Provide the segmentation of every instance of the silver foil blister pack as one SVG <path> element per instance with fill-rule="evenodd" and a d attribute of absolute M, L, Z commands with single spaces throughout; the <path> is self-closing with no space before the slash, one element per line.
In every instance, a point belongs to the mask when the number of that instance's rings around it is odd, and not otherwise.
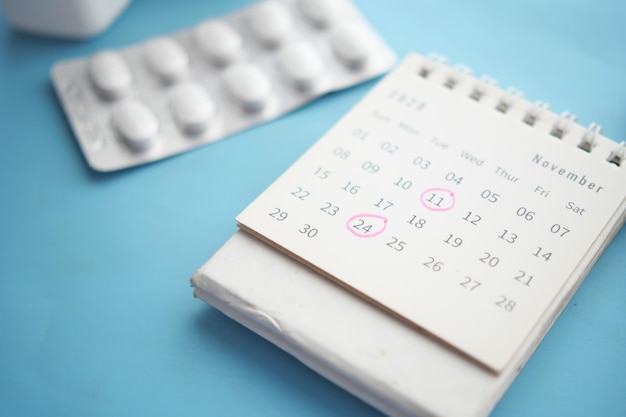
<path fill-rule="evenodd" d="M 349 0 L 269 0 L 254 4 L 236 13 L 208 19 L 191 28 L 120 49 L 100 51 L 88 57 L 57 62 L 52 69 L 53 83 L 89 166 L 98 171 L 114 171 L 162 159 L 224 138 L 234 133 L 285 114 L 326 93 L 348 87 L 384 73 L 395 63 L 396 56 Z"/>

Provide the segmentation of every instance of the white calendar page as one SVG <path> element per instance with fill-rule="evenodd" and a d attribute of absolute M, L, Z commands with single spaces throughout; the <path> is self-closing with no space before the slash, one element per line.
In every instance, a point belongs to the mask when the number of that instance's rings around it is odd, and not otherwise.
<path fill-rule="evenodd" d="M 411 55 L 338 123 L 293 166 L 236 218 L 241 227 L 284 251 L 496 372 L 502 370 L 534 326 L 542 326 L 541 316 L 601 233 L 623 224 L 626 189 L 626 164 L 619 164 L 622 148 L 605 138 L 477 79 L 416 55 Z M 583 138 L 590 143 L 590 152 L 577 148 Z"/>

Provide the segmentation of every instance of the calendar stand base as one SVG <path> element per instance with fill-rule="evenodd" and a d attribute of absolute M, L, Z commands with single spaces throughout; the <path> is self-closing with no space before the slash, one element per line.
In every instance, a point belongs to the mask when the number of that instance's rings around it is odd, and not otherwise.
<path fill-rule="evenodd" d="M 494 374 L 400 321 L 243 231 L 239 231 L 194 274 L 191 280 L 195 295 L 286 351 L 317 372 L 390 416 L 487 416 L 511 383 L 553 321 L 547 319 L 520 348 L 513 361 L 499 374 Z M 557 298 L 562 302 L 550 306 L 550 316 L 555 318 L 576 285 L 571 281 Z"/>

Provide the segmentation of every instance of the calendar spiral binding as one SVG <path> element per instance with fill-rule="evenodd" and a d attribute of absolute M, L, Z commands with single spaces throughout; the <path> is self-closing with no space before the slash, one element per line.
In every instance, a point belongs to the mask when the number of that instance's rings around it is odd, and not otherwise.
<path fill-rule="evenodd" d="M 566 111 L 558 115 L 550 111 L 549 104 L 540 100 L 532 103 L 525 100 L 522 92 L 512 87 L 502 91 L 495 79 L 488 76 L 483 76 L 479 78 L 474 77 L 470 68 L 460 64 L 453 66 L 449 65 L 447 58 L 438 54 L 429 54 L 424 62 L 416 72 L 421 78 L 430 78 L 436 74 L 442 75 L 438 70 L 442 67 L 448 70 L 441 81 L 442 85 L 451 90 L 457 88 L 462 81 L 469 79 L 473 84 L 468 94 L 469 98 L 477 102 L 481 101 L 490 91 L 497 91 L 500 95 L 494 107 L 496 111 L 505 114 L 509 112 L 518 101 L 524 101 L 528 107 L 521 117 L 521 121 L 529 126 L 533 126 L 548 113 L 557 119 L 552 122 L 548 133 L 561 141 L 567 134 L 571 134 L 575 126 L 584 131 L 577 135 L 581 138 L 576 146 L 583 151 L 590 153 L 597 147 L 602 130 L 601 126 L 593 122 L 586 128 L 578 124 L 576 115 Z M 606 161 L 619 167 L 626 163 L 626 141 L 616 144 L 608 139 L 604 139 L 614 147 L 608 154 Z"/>

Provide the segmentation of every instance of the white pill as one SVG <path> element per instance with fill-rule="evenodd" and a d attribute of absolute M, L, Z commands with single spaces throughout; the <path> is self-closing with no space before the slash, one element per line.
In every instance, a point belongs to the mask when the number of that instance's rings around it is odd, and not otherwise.
<path fill-rule="evenodd" d="M 339 11 L 339 3 L 335 0 L 300 0 L 299 6 L 302 13 L 313 25 L 319 28 L 325 28 L 331 25 L 338 15 Z"/>
<path fill-rule="evenodd" d="M 212 20 L 201 23 L 194 29 L 192 35 L 197 46 L 210 60 L 219 65 L 226 65 L 235 60 L 241 53 L 243 46 L 243 40 L 239 33 L 234 30 L 230 25 L 224 22 L 216 20 Z"/>
<path fill-rule="evenodd" d="M 202 133 L 208 126 L 215 112 L 215 104 L 203 87 L 196 83 L 190 82 L 180 84 L 174 87 L 171 92 L 170 101 L 170 107 L 174 118 L 181 130 L 190 135 L 194 135 Z"/>
<path fill-rule="evenodd" d="M 248 23 L 253 34 L 257 39 L 259 43 L 269 48 L 274 48 L 282 43 L 290 31 L 293 23 L 291 14 L 285 5 L 281 2 L 270 0 L 253 7 L 250 11 L 248 18 Z"/>
<path fill-rule="evenodd" d="M 109 100 L 117 99 L 125 95 L 130 89 L 132 82 L 132 76 L 129 68 L 126 62 L 119 53 L 111 51 L 102 51 L 90 57 L 87 65 L 89 77 L 97 93 L 103 98 Z"/>
<path fill-rule="evenodd" d="M 247 111 L 254 112 L 261 111 L 266 105 L 272 91 L 272 87 L 268 77 L 259 67 L 253 64 L 237 64 L 225 69 L 223 76 L 224 83 L 231 96 Z"/>
<path fill-rule="evenodd" d="M 367 31 L 361 27 L 353 24 L 339 27 L 333 30 L 331 34 L 331 45 L 336 55 L 344 65 L 354 70 L 358 70 L 365 66 L 369 57 L 371 51 L 370 46 L 371 41 Z"/>
<path fill-rule="evenodd" d="M 112 121 L 115 128 L 125 143 L 134 151 L 141 151 L 147 149 L 152 145 L 159 130 L 159 123 L 155 115 L 146 105 L 139 101 L 134 99 L 127 99 L 116 104 L 112 112 Z"/>
<path fill-rule="evenodd" d="M 177 42 L 170 38 L 164 37 L 160 37 L 148 41 L 144 46 L 144 57 L 150 69 L 166 83 L 170 83 L 182 78 L 186 71 L 189 64 L 189 60 L 188 56 L 182 47 Z"/>
<path fill-rule="evenodd" d="M 300 42 L 284 47 L 280 52 L 278 58 L 278 62 L 283 72 L 290 82 L 299 89 L 304 90 L 308 90 L 314 87 L 324 74 L 325 70 L 325 66 L 323 61 L 318 52 L 309 44 L 304 42 Z"/>

